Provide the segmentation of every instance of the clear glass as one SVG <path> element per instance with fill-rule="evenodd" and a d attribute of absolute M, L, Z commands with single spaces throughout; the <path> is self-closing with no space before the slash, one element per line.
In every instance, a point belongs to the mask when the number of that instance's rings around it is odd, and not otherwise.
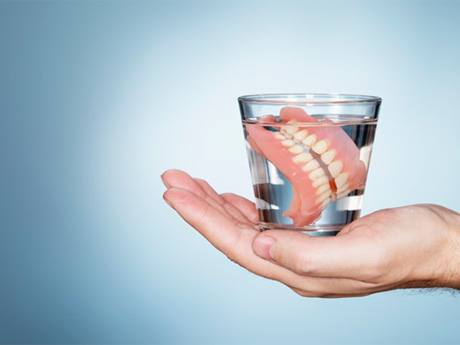
<path fill-rule="evenodd" d="M 311 235 L 335 235 L 346 225 L 359 217 L 361 211 L 367 175 L 369 167 L 381 98 L 372 96 L 337 94 L 265 94 L 244 96 L 238 98 L 242 119 L 256 204 L 259 215 L 259 230 L 265 230 L 273 228 L 304 231 Z"/>

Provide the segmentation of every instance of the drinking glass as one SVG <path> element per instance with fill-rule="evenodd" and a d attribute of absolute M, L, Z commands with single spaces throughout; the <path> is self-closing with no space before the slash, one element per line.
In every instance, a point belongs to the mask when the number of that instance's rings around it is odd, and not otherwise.
<path fill-rule="evenodd" d="M 258 94 L 238 97 L 243 125 L 252 182 L 259 219 L 258 228 L 262 230 L 273 229 L 299 230 L 311 235 L 324 236 L 337 234 L 343 227 L 359 217 L 362 206 L 381 98 L 373 96 L 342 94 Z"/>

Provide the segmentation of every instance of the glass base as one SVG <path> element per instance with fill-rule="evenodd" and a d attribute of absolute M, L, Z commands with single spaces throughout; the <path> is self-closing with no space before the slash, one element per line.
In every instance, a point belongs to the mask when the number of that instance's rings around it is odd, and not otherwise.
<path fill-rule="evenodd" d="M 341 224 L 335 225 L 313 225 L 302 227 L 297 227 L 292 225 L 284 224 L 277 224 L 273 223 L 259 222 L 257 226 L 259 231 L 263 231 L 275 229 L 278 230 L 286 230 L 297 231 L 301 232 L 310 236 L 336 236 L 345 225 Z"/>

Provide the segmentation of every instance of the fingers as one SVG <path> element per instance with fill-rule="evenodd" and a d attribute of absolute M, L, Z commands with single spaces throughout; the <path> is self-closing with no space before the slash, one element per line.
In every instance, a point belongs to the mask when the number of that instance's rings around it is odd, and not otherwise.
<path fill-rule="evenodd" d="M 295 274 L 284 269 L 255 255 L 252 250 L 252 241 L 258 232 L 249 226 L 243 227 L 224 215 L 200 197 L 188 190 L 171 187 L 164 194 L 165 201 L 179 213 L 183 219 L 202 234 L 208 241 L 229 258 L 252 272 L 265 277 L 279 280 L 278 278 L 284 275 L 293 275 Z"/>
<path fill-rule="evenodd" d="M 315 291 L 300 289 L 290 287 L 292 290 L 298 294 L 303 297 L 311 297 L 332 298 L 342 298 L 359 297 L 366 296 L 377 291 L 367 291 L 360 289 L 353 290 L 347 289 L 343 289 L 341 286 L 337 285 L 335 291 L 328 291 L 322 290 L 317 292 Z"/>
<path fill-rule="evenodd" d="M 177 211 L 186 222 L 196 229 L 218 249 L 230 256 L 239 240 L 239 231 L 234 222 L 208 203 L 207 201 L 188 190 L 172 187 L 167 190 L 163 196 L 166 202 Z"/>
<path fill-rule="evenodd" d="M 251 221 L 236 207 L 227 201 L 223 196 L 218 194 L 205 180 L 197 178 L 193 178 L 202 188 L 208 196 L 220 204 L 228 213 L 232 217 L 238 221 L 244 223 L 251 223 Z"/>
<path fill-rule="evenodd" d="M 202 179 L 198 178 L 194 178 L 194 179 L 210 197 L 220 204 L 234 217 L 240 221 L 248 222 L 254 223 L 258 221 L 258 214 L 256 209 L 255 204 L 244 198 L 235 194 L 231 193 L 227 193 L 219 194 L 210 186 L 208 182 Z"/>
<path fill-rule="evenodd" d="M 226 210 L 222 204 L 224 199 L 220 200 L 212 196 L 208 195 L 201 185 L 185 172 L 178 170 L 174 169 L 170 169 L 165 172 L 161 177 L 166 187 L 169 188 L 173 187 L 181 189 L 187 190 L 200 197 L 220 212 L 225 215 L 231 218 L 232 217 Z"/>
<path fill-rule="evenodd" d="M 287 285 L 292 289 L 303 296 L 308 297 L 351 297 L 357 295 L 369 294 L 376 291 L 376 285 L 371 283 L 363 282 L 352 279 L 344 278 L 335 278 L 313 277 L 302 276 L 298 275 L 299 279 L 298 278 L 294 285 Z"/>
<path fill-rule="evenodd" d="M 257 211 L 254 203 L 238 195 L 231 193 L 225 193 L 221 195 L 226 201 L 230 203 L 238 209 L 241 213 L 245 215 L 247 219 L 254 223 L 258 221 L 259 221 L 258 213 Z"/>
<path fill-rule="evenodd" d="M 192 178 L 196 181 L 195 182 L 199 184 L 204 192 L 211 198 L 215 200 L 217 202 L 222 205 L 226 203 L 225 202 L 224 198 L 215 191 L 205 180 L 198 178 Z"/>
<path fill-rule="evenodd" d="M 372 274 L 372 267 L 375 267 L 374 259 L 376 254 L 375 250 L 376 246 L 371 245 L 350 234 L 336 237 L 313 237 L 300 233 L 292 231 L 276 230 L 268 230 L 258 235 L 254 241 L 253 246 L 255 253 L 261 257 L 274 262 L 301 275 L 314 277 L 347 278 L 361 280 L 360 278 L 365 277 Z"/>
<path fill-rule="evenodd" d="M 252 242 L 258 231 L 249 226 L 245 226 L 234 221 L 234 219 L 226 216 L 217 208 L 212 205 L 204 198 L 207 194 L 193 185 L 197 183 L 183 172 L 175 170 L 169 170 L 162 176 L 165 183 L 169 188 L 164 194 L 164 198 L 168 203 L 172 207 L 179 213 L 184 220 L 197 230 L 210 242 L 219 250 L 232 260 L 246 268 L 250 271 L 268 278 L 280 280 L 284 276 L 294 276 L 295 274 L 284 269 L 255 255 L 252 249 Z M 172 187 L 172 185 L 181 185 L 183 188 Z"/>
<path fill-rule="evenodd" d="M 209 204 L 217 209 L 221 212 L 241 223 L 251 223 L 239 210 L 229 203 L 221 196 L 205 181 L 201 179 L 193 178 L 184 171 L 173 169 L 169 169 L 161 176 L 166 188 L 174 187 L 187 190 L 206 200 Z"/>
<path fill-rule="evenodd" d="M 206 193 L 200 185 L 191 177 L 187 173 L 180 170 L 170 169 L 165 172 L 161 177 L 166 187 L 169 188 L 173 187 L 187 190 L 195 194 L 200 197 L 204 198 L 208 197 Z M 214 203 L 217 202 L 213 199 Z"/>

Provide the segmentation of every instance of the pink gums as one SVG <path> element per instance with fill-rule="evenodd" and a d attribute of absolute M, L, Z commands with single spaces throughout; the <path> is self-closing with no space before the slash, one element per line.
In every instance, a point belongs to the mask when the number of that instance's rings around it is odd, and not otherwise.
<path fill-rule="evenodd" d="M 303 226 L 311 224 L 321 216 L 322 208 L 316 202 L 316 190 L 306 172 L 302 170 L 302 166 L 293 162 L 293 154 L 276 139 L 271 131 L 265 129 L 258 124 L 248 124 L 246 128 L 248 132 L 247 140 L 256 152 L 263 155 L 277 167 L 291 183 L 293 187 L 293 196 L 289 209 L 283 214 L 292 219 L 295 226 Z M 304 124 L 310 134 L 315 134 L 319 140 L 325 140 L 328 144 L 328 148 L 336 151 L 335 160 L 340 160 L 343 165 L 342 172 L 348 173 L 348 182 L 350 191 L 364 187 L 366 176 L 366 168 L 364 164 L 359 158 L 359 150 L 347 134 L 338 126 L 309 126 L 307 124 L 318 123 L 317 119 L 307 114 L 303 109 L 291 107 L 284 107 L 280 113 L 282 122 L 295 121 L 300 125 Z M 261 122 L 267 124 L 276 123 L 274 116 L 265 116 Z M 332 180 L 330 185 L 336 185 Z"/>

